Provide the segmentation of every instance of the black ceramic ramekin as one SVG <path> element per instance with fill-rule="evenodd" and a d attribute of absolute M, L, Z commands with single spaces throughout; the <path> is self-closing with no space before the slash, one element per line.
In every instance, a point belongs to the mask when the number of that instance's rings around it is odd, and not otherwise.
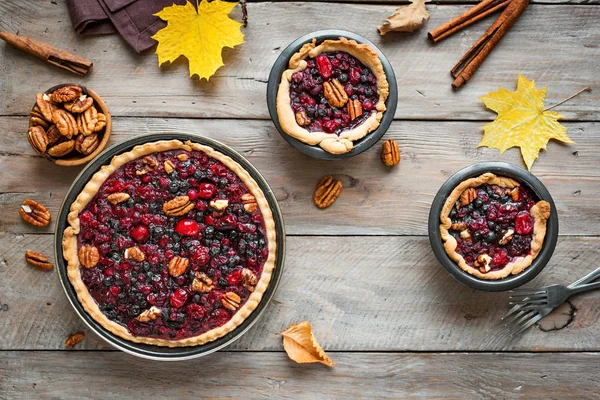
<path fill-rule="evenodd" d="M 79 316 L 90 329 L 113 346 L 129 354 L 148 359 L 167 361 L 175 361 L 195 358 L 212 353 L 232 343 L 244 334 L 260 317 L 276 291 L 284 267 L 285 247 L 285 233 L 282 215 L 275 197 L 271 189 L 260 173 L 242 156 L 234 150 L 219 142 L 199 135 L 179 133 L 159 133 L 135 137 L 107 149 L 84 168 L 68 192 L 61 207 L 56 226 L 55 239 L 55 257 L 58 273 L 61 283 L 70 302 Z M 255 180 L 265 195 L 271 209 L 275 223 L 277 243 L 276 266 L 273 273 L 271 281 L 259 305 L 245 321 L 234 330 L 226 335 L 212 342 L 197 346 L 171 348 L 130 342 L 113 334 L 105 329 L 86 312 L 81 305 L 67 275 L 66 263 L 63 257 L 62 246 L 63 233 L 67 225 L 67 217 L 70 206 L 92 175 L 111 160 L 113 156 L 131 150 L 134 146 L 159 140 L 188 140 L 211 147 L 230 157 L 240 164 Z"/>
<path fill-rule="evenodd" d="M 557 211 L 551 195 L 545 187 L 534 175 L 523 169 L 511 164 L 500 162 L 482 162 L 465 168 L 459 171 L 447 180 L 442 186 L 435 197 L 430 210 L 428 226 L 429 239 L 435 256 L 447 272 L 460 282 L 478 290 L 489 291 L 503 291 L 513 289 L 526 283 L 539 274 L 549 261 L 554 251 L 557 242 L 559 227 Z M 440 234 L 440 218 L 441 210 L 446 200 L 454 188 L 467 179 L 478 176 L 487 172 L 491 172 L 499 176 L 504 176 L 512 178 L 531 189 L 539 199 L 547 201 L 551 207 L 551 214 L 547 224 L 547 231 L 541 251 L 531 265 L 522 272 L 499 280 L 484 280 L 473 276 L 462 270 L 445 252 Z"/>
<path fill-rule="evenodd" d="M 267 104 L 272 121 L 283 138 L 294 147 L 303 153 L 318 159 L 333 160 L 349 158 L 364 152 L 378 142 L 388 129 L 393 119 L 397 107 L 398 89 L 395 75 L 390 63 L 382 52 L 369 40 L 352 32 L 341 30 L 321 30 L 302 36 L 290 44 L 280 55 L 274 64 L 270 73 L 267 88 Z M 276 104 L 277 93 L 282 74 L 288 67 L 289 59 L 305 44 L 315 38 L 318 44 L 328 39 L 334 40 L 343 37 L 354 40 L 359 43 L 365 43 L 371 46 L 378 54 L 387 77 L 389 88 L 389 95 L 385 103 L 386 109 L 378 127 L 361 139 L 354 142 L 354 146 L 351 151 L 343 154 L 332 154 L 327 152 L 320 147 L 306 144 L 285 133 L 280 125 L 277 113 Z"/>

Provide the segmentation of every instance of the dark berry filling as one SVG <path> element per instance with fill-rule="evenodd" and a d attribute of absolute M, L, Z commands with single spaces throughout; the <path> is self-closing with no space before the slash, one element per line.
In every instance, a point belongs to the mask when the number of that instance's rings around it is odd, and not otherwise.
<path fill-rule="evenodd" d="M 316 131 L 339 134 L 345 130 L 351 129 L 361 124 L 375 111 L 375 107 L 379 99 L 379 93 L 375 75 L 356 58 L 345 52 L 328 52 L 319 54 L 316 58 L 307 58 L 307 68 L 294 74 L 290 83 L 290 89 L 291 107 L 296 115 L 296 119 L 303 127 L 312 132 Z M 334 79 L 342 87 L 348 99 L 344 106 L 333 107 L 324 94 L 324 86 L 325 82 L 333 83 Z M 360 108 L 354 105 L 355 99 L 359 102 Z M 349 110 L 352 106 L 355 110 Z"/>
<path fill-rule="evenodd" d="M 530 254 L 533 235 L 534 220 L 530 213 L 531 208 L 537 203 L 532 192 L 522 186 L 512 189 L 508 189 L 486 184 L 474 189 L 477 195 L 470 203 L 463 205 L 458 200 L 450 215 L 452 226 L 449 233 L 458 240 L 456 251 L 463 257 L 466 263 L 484 273 L 504 268 L 507 264 L 520 257 Z"/>
<path fill-rule="evenodd" d="M 103 184 L 95 196 L 80 214 L 81 229 L 78 239 L 78 246 L 90 245 L 99 249 L 100 261 L 96 266 L 80 271 L 83 281 L 102 312 L 111 320 L 127 327 L 133 335 L 170 339 L 179 339 L 196 336 L 226 323 L 247 300 L 253 288 L 242 283 L 242 271 L 259 278 L 268 255 L 267 241 L 262 215 L 259 208 L 246 211 L 241 197 L 250 191 L 240 178 L 220 162 L 201 152 L 168 151 L 153 154 L 156 164 L 153 169 L 139 159 L 127 163 L 112 174 Z M 168 216 L 163 209 L 163 204 L 177 196 L 187 196 L 196 206 L 183 216 Z M 169 273 L 169 263 L 175 256 L 188 259 L 189 264 L 184 273 L 176 277 Z M 213 288 L 204 292 L 192 288 L 197 273 L 202 273 L 212 281 Z M 160 316 L 143 323 L 138 316 L 153 306 L 160 310 Z M 137 246 L 144 254 L 145 258 L 142 262 L 126 256 L 126 249 Z M 128 200 L 113 204 L 106 198 L 113 193 L 126 193 L 131 196 Z M 239 307 L 224 306 L 223 298 L 228 292 L 230 296 L 239 296 Z M 220 199 L 228 199 L 227 207 L 218 211 L 210 203 Z M 164 167 L 168 159 L 174 169 L 168 174 Z M 147 171 L 140 175 L 138 171 Z"/>

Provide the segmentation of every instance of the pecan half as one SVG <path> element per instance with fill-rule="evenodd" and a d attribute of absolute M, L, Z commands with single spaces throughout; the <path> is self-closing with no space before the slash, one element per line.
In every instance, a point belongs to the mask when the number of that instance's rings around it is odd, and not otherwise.
<path fill-rule="evenodd" d="M 347 109 L 350 116 L 351 120 L 353 120 L 358 117 L 360 117 L 363 113 L 363 111 L 361 103 L 358 99 L 354 99 L 354 100 L 349 101 L 347 105 Z"/>
<path fill-rule="evenodd" d="M 50 156 L 55 157 L 61 157 L 66 155 L 75 149 L 76 140 L 68 140 L 57 144 L 50 148 L 47 152 Z"/>
<path fill-rule="evenodd" d="M 130 199 L 130 195 L 128 193 L 122 192 L 118 192 L 120 193 L 114 193 L 107 196 L 107 201 L 114 205 L 126 201 Z"/>
<path fill-rule="evenodd" d="M 52 116 L 53 112 L 59 108 L 51 102 L 49 97 L 45 94 L 40 93 L 36 95 L 36 104 L 40 112 L 43 116 L 45 120 L 49 122 L 54 121 Z"/>
<path fill-rule="evenodd" d="M 241 298 L 236 293 L 232 292 L 228 292 L 223 295 L 223 296 L 221 300 L 223 306 L 228 309 L 232 311 L 234 311 L 239 307 L 241 302 Z"/>
<path fill-rule="evenodd" d="M 138 262 L 141 262 L 145 260 L 145 255 L 142 250 L 138 247 L 137 246 L 133 246 L 126 249 L 124 253 L 124 257 L 127 259 L 131 259 Z"/>
<path fill-rule="evenodd" d="M 500 239 L 498 243 L 501 245 L 505 245 L 512 240 L 514 234 L 514 230 L 512 229 L 508 229 L 501 239 Z"/>
<path fill-rule="evenodd" d="M 389 167 L 392 167 L 399 164 L 400 160 L 400 153 L 398 143 L 394 140 L 388 140 L 383 143 L 382 151 L 382 155 L 381 157 L 384 164 Z"/>
<path fill-rule="evenodd" d="M 25 258 L 28 263 L 43 271 L 49 271 L 53 269 L 53 264 L 49 262 L 48 258 L 44 255 L 42 253 L 30 251 L 31 250 L 26 250 L 25 254 Z"/>
<path fill-rule="evenodd" d="M 451 229 L 461 231 L 467 229 L 467 225 L 466 222 L 462 221 L 463 222 L 454 223 L 451 225 Z"/>
<path fill-rule="evenodd" d="M 46 151 L 48 143 L 48 138 L 46 133 L 43 127 L 39 126 L 34 126 L 29 129 L 27 136 L 30 146 L 39 154 L 43 155 Z"/>
<path fill-rule="evenodd" d="M 508 193 L 511 196 L 512 200 L 516 202 L 520 200 L 519 188 L 517 187 L 516 187 L 511 190 L 508 191 Z"/>
<path fill-rule="evenodd" d="M 477 198 L 477 193 L 475 189 L 473 188 L 467 188 L 460 196 L 459 202 L 460 201 L 461 206 L 466 206 Z"/>
<path fill-rule="evenodd" d="M 241 277 L 243 286 L 251 292 L 253 292 L 257 283 L 258 283 L 258 279 L 257 277 L 251 270 L 247 268 L 243 268 L 241 272 Z"/>
<path fill-rule="evenodd" d="M 258 207 L 256 199 L 251 193 L 247 193 L 241 196 L 241 200 L 243 205 L 243 208 L 248 212 L 252 212 L 256 211 Z"/>
<path fill-rule="evenodd" d="M 81 265 L 86 268 L 91 268 L 97 265 L 100 259 L 99 251 L 95 246 L 85 245 L 80 248 L 78 252 L 78 257 Z"/>
<path fill-rule="evenodd" d="M 53 102 L 58 103 L 63 103 L 72 101 L 80 97 L 82 93 L 82 87 L 75 85 L 70 85 L 68 86 L 64 86 L 58 89 L 51 93 L 50 98 Z"/>
<path fill-rule="evenodd" d="M 181 153 L 176 156 L 178 159 L 179 160 L 183 162 L 187 161 L 189 158 L 187 154 L 185 153 Z"/>
<path fill-rule="evenodd" d="M 213 282 L 209 276 L 205 274 L 200 272 L 196 272 L 195 277 L 192 283 L 192 291 L 202 293 L 207 293 L 211 291 L 214 287 Z"/>
<path fill-rule="evenodd" d="M 84 155 L 89 155 L 97 149 L 99 145 L 99 141 L 98 134 L 94 133 L 88 136 L 82 135 L 78 135 L 75 145 L 75 149 L 80 153 Z"/>
<path fill-rule="evenodd" d="M 65 342 L 65 346 L 71 348 L 83 341 L 86 335 L 82 332 L 78 332 L 69 336 L 69 337 Z"/>
<path fill-rule="evenodd" d="M 165 171 L 167 174 L 171 174 L 175 169 L 175 166 L 172 161 L 168 160 L 167 159 L 164 163 L 164 167 Z"/>
<path fill-rule="evenodd" d="M 137 176 L 138 175 L 143 175 L 154 170 L 158 165 L 158 161 L 155 156 L 149 155 L 145 156 L 142 160 L 142 169 L 136 171 Z"/>
<path fill-rule="evenodd" d="M 169 274 L 174 277 L 178 277 L 182 275 L 187 269 L 189 264 L 189 260 L 187 258 L 179 257 L 174 257 L 174 258 L 170 260 L 168 268 Z"/>
<path fill-rule="evenodd" d="M 146 323 L 152 321 L 156 319 L 160 316 L 162 310 L 157 307 L 153 306 L 151 308 L 144 311 L 140 314 L 138 315 L 136 319 L 140 322 Z"/>
<path fill-rule="evenodd" d="M 344 106 L 348 100 L 348 96 L 344 89 L 343 85 L 335 78 L 330 81 L 328 81 L 323 84 L 324 94 L 330 105 L 334 107 L 340 108 Z"/>
<path fill-rule="evenodd" d="M 19 212 L 22 219 L 32 225 L 41 227 L 46 226 L 50 223 L 51 215 L 47 208 L 33 200 L 25 199 L 22 206 L 20 207 Z"/>
<path fill-rule="evenodd" d="M 322 209 L 330 206 L 337 198 L 341 192 L 342 188 L 342 184 L 340 180 L 336 180 L 331 176 L 324 176 L 319 182 L 313 195 L 313 200 L 316 206 Z"/>
<path fill-rule="evenodd" d="M 29 126 L 41 126 L 45 128 L 48 128 L 49 124 L 49 122 L 45 120 L 41 114 L 41 113 L 32 111 L 30 114 L 29 122 Z"/>
<path fill-rule="evenodd" d="M 82 113 L 78 115 L 77 120 L 77 124 L 79 132 L 86 136 L 92 134 L 95 130 L 96 125 L 98 122 L 98 113 L 95 107 L 93 105 Z"/>
<path fill-rule="evenodd" d="M 303 126 L 310 125 L 311 121 L 304 110 L 300 110 L 302 111 L 296 113 L 295 116 L 296 122 L 299 124 L 297 125 Z"/>
<path fill-rule="evenodd" d="M 66 111 L 61 109 L 56 109 L 52 114 L 52 120 L 62 135 L 69 139 L 78 134 L 78 128 L 77 123 L 73 115 Z"/>
<path fill-rule="evenodd" d="M 490 264 L 492 260 L 492 259 L 489 255 L 485 254 L 480 254 L 477 258 L 474 263 L 474 266 L 480 269 L 481 272 L 486 273 L 484 272 L 489 272 L 491 269 Z"/>
<path fill-rule="evenodd" d="M 188 196 L 178 196 L 173 199 L 164 203 L 163 206 L 163 210 L 167 215 L 172 216 L 183 216 L 194 208 L 195 204 L 191 202 Z"/>
<path fill-rule="evenodd" d="M 81 95 L 79 98 L 70 102 L 64 103 L 64 108 L 68 111 L 75 113 L 81 113 L 85 111 L 93 105 L 93 99 L 85 95 Z"/>
<path fill-rule="evenodd" d="M 95 126 L 94 129 L 95 132 L 101 131 L 106 125 L 107 121 L 105 114 L 101 113 L 97 113 L 98 121 Z"/>
<path fill-rule="evenodd" d="M 209 206 L 218 212 L 222 212 L 228 207 L 229 203 L 227 199 L 217 199 L 209 202 Z"/>
<path fill-rule="evenodd" d="M 48 141 L 48 145 L 52 145 L 62 140 L 63 136 L 55 125 L 51 125 L 46 132 L 47 137 Z"/>

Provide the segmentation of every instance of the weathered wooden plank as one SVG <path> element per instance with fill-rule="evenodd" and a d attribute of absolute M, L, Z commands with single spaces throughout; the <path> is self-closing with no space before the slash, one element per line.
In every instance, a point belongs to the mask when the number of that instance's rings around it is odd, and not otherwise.
<path fill-rule="evenodd" d="M 481 122 L 435 122 L 395 121 L 385 137 L 399 140 L 402 162 L 391 171 L 380 162 L 380 145 L 349 161 L 329 162 L 312 159 L 296 151 L 281 138 L 270 121 L 153 119 L 155 118 L 115 118 L 112 144 L 134 135 L 153 132 L 170 131 L 196 132 L 220 140 L 241 152 L 263 173 L 278 198 L 289 234 L 418 234 L 427 235 L 426 223 L 431 202 L 438 189 L 451 174 L 473 162 L 500 160 L 523 165 L 517 150 L 513 149 L 500 156 L 496 149 L 476 148 L 481 136 Z M 568 133 L 578 144 L 567 146 L 552 142 L 534 165 L 533 172 L 547 185 L 557 204 L 563 234 L 578 235 L 600 235 L 600 215 L 596 209 L 600 199 L 600 127 L 599 123 L 566 123 Z M 17 213 L 18 207 L 24 198 L 34 198 L 46 204 L 55 216 L 68 189 L 80 170 L 55 166 L 33 153 L 24 137 L 27 121 L 21 117 L 0 117 L 3 133 L 0 140 L 0 231 L 23 232 L 52 232 L 53 225 L 44 230 L 24 224 Z M 319 210 L 313 205 L 311 197 L 319 177 L 333 173 L 341 178 L 345 187 L 336 203 L 326 210 Z"/>
<path fill-rule="evenodd" d="M 66 352 L 1 352 L 0 375 L 0 395 L 8 399 L 55 398 L 66 399 L 94 398 L 101 397 L 170 399 L 221 398 L 275 398 L 279 399 L 352 398 L 390 398 L 463 399 L 516 398 L 537 399 L 558 398 L 589 399 L 598 398 L 596 369 L 598 353 L 533 354 L 523 353 L 378 354 L 368 353 L 336 353 L 331 355 L 339 364 L 332 369 L 319 365 L 300 365 L 288 360 L 284 353 L 241 353 L 221 352 L 196 360 L 172 363 L 149 362 L 116 352 L 97 352 L 79 353 L 75 356 Z M 136 371 L 135 379 L 131 379 L 131 371 Z"/>
<path fill-rule="evenodd" d="M 589 293 L 573 299 L 576 315 L 567 328 L 546 333 L 535 327 L 514 341 L 499 336 L 500 318 L 507 310 L 507 294 L 474 291 L 456 282 L 439 265 L 432 254 L 427 237 L 292 237 L 287 238 L 287 262 L 279 289 L 261 320 L 230 350 L 280 350 L 282 346 L 279 333 L 291 323 L 307 319 L 312 323 L 322 345 L 328 350 L 413 351 L 513 350 L 552 351 L 575 350 L 600 350 L 600 312 L 597 305 L 600 293 Z M 0 349 L 62 349 L 64 341 L 70 334 L 84 328 L 65 297 L 56 274 L 41 272 L 26 264 L 23 256 L 27 248 L 51 255 L 54 251 L 52 235 L 25 235 L 3 234 L 0 238 L 0 304 L 8 304 L 8 310 L 0 312 Z M 596 267 L 600 252 L 600 237 L 561 237 L 553 258 L 547 267 L 530 286 L 554 283 L 570 283 Z M 86 341 L 80 348 L 95 349 L 109 347 L 92 333 L 88 333 Z M 559 328 L 567 324 L 568 319 L 556 322 Z"/>
<path fill-rule="evenodd" d="M 226 67 L 220 69 L 209 83 L 188 79 L 187 61 L 182 59 L 170 66 L 158 69 L 156 56 L 150 51 L 138 56 L 118 36 L 79 37 L 73 32 L 64 1 L 57 4 L 29 0 L 20 2 L 1 2 L 0 13 L 4 16 L 0 28 L 50 42 L 94 61 L 94 70 L 89 77 L 78 79 L 67 72 L 48 66 L 4 44 L 0 60 L 0 115 L 24 115 L 31 106 L 35 93 L 61 82 L 77 80 L 99 92 L 115 116 L 170 116 L 204 118 L 268 118 L 265 96 L 266 84 L 271 67 L 281 50 L 298 37 L 309 32 L 332 27 L 355 31 L 374 41 L 393 63 L 400 86 L 397 119 L 491 119 L 494 115 L 484 108 L 478 97 L 501 86 L 514 88 L 518 71 L 541 86 L 548 85 L 548 104 L 553 104 L 585 86 L 598 86 L 600 82 L 598 62 L 600 35 L 600 8 L 592 6 L 553 5 L 531 6 L 494 51 L 468 85 L 456 93 L 451 90 L 449 70 L 479 37 L 491 21 L 483 21 L 434 47 L 427 41 L 425 29 L 416 33 L 379 36 L 375 27 L 394 9 L 393 5 L 344 4 L 334 5 L 319 2 L 249 3 L 250 25 L 244 30 L 246 43 L 236 49 L 224 51 Z M 569 119 L 598 120 L 600 93 L 594 92 L 578 97 L 559 109 Z M 426 28 L 435 27 L 466 9 L 466 5 L 431 5 L 431 17 Z"/>

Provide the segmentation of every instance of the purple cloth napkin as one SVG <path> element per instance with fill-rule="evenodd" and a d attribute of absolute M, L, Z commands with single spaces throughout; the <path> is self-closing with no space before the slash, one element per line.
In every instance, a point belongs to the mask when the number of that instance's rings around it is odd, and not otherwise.
<path fill-rule="evenodd" d="M 157 42 L 150 37 L 167 24 L 163 20 L 153 15 L 167 6 L 174 4 L 185 4 L 187 0 L 66 0 L 74 29 L 80 34 L 84 35 L 107 34 L 118 32 L 129 44 L 138 53 L 151 47 Z"/>

